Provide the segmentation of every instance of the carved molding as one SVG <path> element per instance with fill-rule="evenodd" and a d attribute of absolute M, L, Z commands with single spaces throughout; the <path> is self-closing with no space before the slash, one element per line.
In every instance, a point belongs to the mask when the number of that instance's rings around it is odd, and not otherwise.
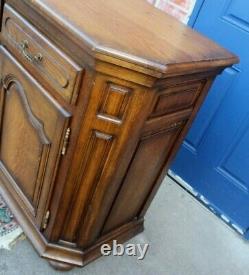
<path fill-rule="evenodd" d="M 8 91 L 13 86 L 15 86 L 18 93 L 23 104 L 23 106 L 27 114 L 29 122 L 30 122 L 33 127 L 37 132 L 40 139 L 43 144 L 50 144 L 50 142 L 47 136 L 46 135 L 43 123 L 34 115 L 31 109 L 23 88 L 19 81 L 15 79 L 15 77 L 11 75 L 7 75 L 9 76 L 4 77 L 2 81 L 3 87 L 5 91 Z"/>

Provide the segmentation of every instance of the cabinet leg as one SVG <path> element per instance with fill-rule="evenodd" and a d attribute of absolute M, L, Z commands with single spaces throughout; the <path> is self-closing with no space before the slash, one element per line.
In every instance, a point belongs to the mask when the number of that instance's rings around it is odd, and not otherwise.
<path fill-rule="evenodd" d="M 64 263 L 51 260 L 48 261 L 51 267 L 56 270 L 61 271 L 68 271 L 72 270 L 75 266 L 73 265 Z"/>

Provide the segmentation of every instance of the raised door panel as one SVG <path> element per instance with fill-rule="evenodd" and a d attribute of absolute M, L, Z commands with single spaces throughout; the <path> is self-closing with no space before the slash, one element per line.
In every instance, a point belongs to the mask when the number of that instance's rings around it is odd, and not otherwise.
<path fill-rule="evenodd" d="M 35 197 L 37 192 L 39 192 L 39 182 L 34 183 L 35 178 L 38 181 L 42 180 L 42 169 L 46 160 L 50 147 L 50 142 L 46 135 L 42 124 L 34 115 L 30 108 L 21 84 L 13 78 L 4 92 L 5 93 L 2 123 L 2 136 L 0 152 L 1 159 L 4 164 L 19 183 L 22 190 L 30 202 L 36 202 Z"/>
<path fill-rule="evenodd" d="M 120 191 L 116 199 L 106 223 L 103 230 L 103 234 L 104 234 L 138 217 L 148 197 L 166 165 L 171 152 L 171 150 L 185 122 L 180 123 L 173 123 L 172 126 L 162 131 L 144 136 L 140 141 L 138 145 L 132 161 L 131 162 Z M 149 169 L 145 169 L 148 165 Z"/>
<path fill-rule="evenodd" d="M 174 112 L 186 109 L 192 109 L 196 102 L 206 82 L 205 80 L 200 80 L 196 81 L 190 81 L 186 83 L 172 86 L 159 90 L 157 98 L 156 103 L 152 112 L 151 117 L 157 117 Z"/>
<path fill-rule="evenodd" d="M 52 186 L 57 164 L 60 158 L 64 134 L 67 128 L 68 122 L 70 115 L 50 97 L 44 89 L 30 77 L 26 71 L 18 64 L 6 50 L 1 49 L 1 60 L 3 60 L 1 70 L 2 81 L 1 94 L 1 128 L 0 151 L 0 167 L 2 176 L 9 180 L 7 188 L 13 193 L 22 205 L 36 220 L 39 225 L 41 222 L 47 198 Z"/>

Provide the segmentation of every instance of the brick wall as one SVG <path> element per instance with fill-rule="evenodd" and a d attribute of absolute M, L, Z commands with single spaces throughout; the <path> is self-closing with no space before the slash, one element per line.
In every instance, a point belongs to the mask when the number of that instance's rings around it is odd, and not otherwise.
<path fill-rule="evenodd" d="M 146 0 L 155 6 L 156 7 L 177 18 L 179 20 L 184 23 L 187 23 L 192 12 L 195 4 L 196 0 Z"/>

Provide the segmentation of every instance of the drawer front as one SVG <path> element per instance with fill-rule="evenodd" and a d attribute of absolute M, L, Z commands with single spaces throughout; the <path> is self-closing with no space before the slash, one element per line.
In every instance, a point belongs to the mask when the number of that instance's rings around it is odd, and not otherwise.
<path fill-rule="evenodd" d="M 61 156 L 63 140 L 69 126 L 71 114 L 69 113 L 50 96 L 44 88 L 37 83 L 6 49 L 0 47 L 1 71 L 2 84 L 0 90 L 0 118 L 1 122 L 0 129 L 1 134 L 0 139 L 0 179 L 22 208 L 33 217 L 39 227 L 41 225 L 46 207 L 47 200 L 52 189 Z"/>
<path fill-rule="evenodd" d="M 182 84 L 174 86 L 158 91 L 158 94 L 154 108 L 152 112 L 151 117 L 156 117 L 177 111 L 185 109 L 192 108 L 194 105 L 202 89 L 205 84 L 205 82 L 199 81 L 195 81 L 197 82 L 185 83 L 183 86 Z"/>
<path fill-rule="evenodd" d="M 165 129 L 172 129 L 177 128 L 185 124 L 188 120 L 192 114 L 192 110 L 191 109 L 187 109 L 175 113 L 163 115 L 163 116 L 148 119 L 145 124 L 144 127 L 143 132 L 143 136 L 146 136 L 154 133 L 157 132 L 165 131 Z"/>
<path fill-rule="evenodd" d="M 67 102 L 72 103 L 76 102 L 82 73 L 82 69 L 47 39 L 36 29 L 8 5 L 5 5 L 4 10 L 2 32 L 2 42 L 9 50 L 37 79 L 45 81 L 57 91 Z"/>

